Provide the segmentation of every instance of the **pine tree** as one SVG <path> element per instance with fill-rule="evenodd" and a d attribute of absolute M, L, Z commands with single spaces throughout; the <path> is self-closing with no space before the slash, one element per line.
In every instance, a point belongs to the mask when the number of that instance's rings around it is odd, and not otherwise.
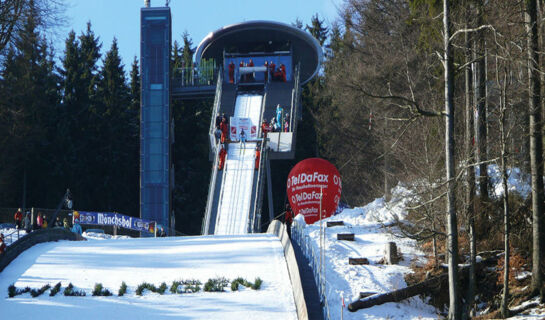
<path fill-rule="evenodd" d="M 323 46 L 328 37 L 329 29 L 330 28 L 325 27 L 324 20 L 320 20 L 318 14 L 315 14 L 311 19 L 311 25 L 307 25 L 305 29 L 314 36 L 322 46 Z"/>

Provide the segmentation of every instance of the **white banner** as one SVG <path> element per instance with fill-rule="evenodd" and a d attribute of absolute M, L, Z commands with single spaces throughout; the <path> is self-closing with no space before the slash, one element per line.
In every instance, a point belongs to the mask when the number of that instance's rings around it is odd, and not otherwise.
<path fill-rule="evenodd" d="M 257 140 L 257 126 L 253 124 L 250 118 L 244 118 L 230 117 L 230 139 L 234 141 L 240 140 L 240 131 L 244 130 L 247 140 Z"/>

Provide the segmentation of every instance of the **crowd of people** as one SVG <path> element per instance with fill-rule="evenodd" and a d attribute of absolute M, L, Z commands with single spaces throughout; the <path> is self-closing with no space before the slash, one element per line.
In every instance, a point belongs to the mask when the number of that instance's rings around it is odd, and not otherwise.
<path fill-rule="evenodd" d="M 265 61 L 263 66 L 265 67 L 264 76 L 264 82 L 272 81 L 276 81 L 287 82 L 287 72 L 285 64 L 280 64 L 277 69 L 276 64 L 272 61 Z M 228 68 L 229 83 L 235 83 L 235 76 L 236 66 L 233 60 L 228 65 L 227 70 Z M 255 82 L 255 72 L 252 72 L 241 74 L 239 70 L 240 75 L 239 80 L 241 82 Z M 241 60 L 239 63 L 239 68 L 244 67 L 254 67 L 255 65 L 252 59 L 248 59 L 250 60 L 247 62 Z"/>

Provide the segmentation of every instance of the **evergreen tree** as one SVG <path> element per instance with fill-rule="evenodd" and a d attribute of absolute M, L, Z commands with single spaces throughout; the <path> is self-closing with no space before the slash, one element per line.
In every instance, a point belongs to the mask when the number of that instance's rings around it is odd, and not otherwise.
<path fill-rule="evenodd" d="M 320 20 L 318 14 L 315 14 L 311 19 L 311 25 L 306 25 L 306 30 L 310 33 L 311 33 L 313 37 L 317 39 L 322 46 L 323 46 L 328 37 L 329 30 L 330 29 L 325 26 L 324 21 L 325 20 Z"/>
<path fill-rule="evenodd" d="M 189 34 L 186 30 L 183 35 L 183 40 L 182 57 L 183 63 L 186 68 L 191 68 L 193 64 L 193 56 L 195 52 L 195 47 L 193 47 L 193 43 Z"/>
<path fill-rule="evenodd" d="M 12 47 L 8 50 L 7 58 L 4 62 L 0 83 L 0 95 L 5 98 L 0 100 L 0 132 L 3 137 L 0 142 L 0 198 L 13 200 L 7 201 L 12 205 L 24 205 L 28 203 L 43 202 L 47 200 L 48 185 L 51 181 L 51 160 L 49 150 L 51 145 L 52 129 L 55 124 L 55 108 L 58 101 L 57 80 L 54 70 L 53 56 L 45 38 L 41 36 L 37 29 L 34 11 L 31 7 L 25 17 L 23 26 L 16 36 Z M 22 200 L 27 194 L 29 201 Z M 18 202 L 21 198 L 23 203 Z"/>

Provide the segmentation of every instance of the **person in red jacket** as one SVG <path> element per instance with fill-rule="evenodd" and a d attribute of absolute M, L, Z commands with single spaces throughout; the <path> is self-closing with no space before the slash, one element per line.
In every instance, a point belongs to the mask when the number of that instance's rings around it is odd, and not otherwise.
<path fill-rule="evenodd" d="M 0 256 L 5 252 L 6 248 L 6 244 L 4 242 L 4 235 L 0 233 Z"/>
<path fill-rule="evenodd" d="M 221 136 L 221 143 L 223 144 L 227 138 L 227 136 L 229 132 L 229 130 L 227 122 L 224 118 L 220 124 Z"/>
<path fill-rule="evenodd" d="M 234 83 L 234 77 L 235 69 L 235 65 L 233 61 L 231 61 L 228 66 L 229 82 L 230 83 Z"/>
<path fill-rule="evenodd" d="M 282 81 L 284 82 L 288 81 L 287 80 L 286 68 L 284 64 L 281 64 L 279 68 L 280 69 L 281 77 Z"/>
<path fill-rule="evenodd" d="M 22 215 L 21 208 L 19 208 L 14 215 L 15 225 L 16 223 L 16 229 L 21 229 L 22 219 Z"/>
<path fill-rule="evenodd" d="M 275 71 L 276 66 L 273 61 L 270 61 L 269 66 L 271 80 L 275 80 L 274 78 L 274 74 L 276 70 Z"/>
<path fill-rule="evenodd" d="M 227 153 L 227 152 L 223 144 L 222 143 L 221 148 L 219 153 L 219 157 L 218 170 L 223 170 Z"/>
<path fill-rule="evenodd" d="M 258 170 L 259 169 L 260 157 L 260 150 L 259 146 L 256 146 L 255 155 L 255 170 Z"/>
<path fill-rule="evenodd" d="M 288 202 L 285 207 L 286 208 L 284 214 L 284 221 L 286 225 L 287 232 L 289 237 L 291 238 L 291 227 L 293 220 L 293 213 L 289 204 Z"/>
<path fill-rule="evenodd" d="M 271 131 L 271 129 L 269 125 L 266 120 L 263 120 L 261 127 L 263 136 L 264 137 L 266 138 L 267 134 L 267 133 Z"/>
<path fill-rule="evenodd" d="M 254 81 L 255 79 L 255 73 L 249 73 L 248 75 L 248 79 L 249 83 L 250 81 Z M 250 59 L 248 65 L 246 66 L 250 67 L 254 67 L 254 63 L 252 59 Z"/>

